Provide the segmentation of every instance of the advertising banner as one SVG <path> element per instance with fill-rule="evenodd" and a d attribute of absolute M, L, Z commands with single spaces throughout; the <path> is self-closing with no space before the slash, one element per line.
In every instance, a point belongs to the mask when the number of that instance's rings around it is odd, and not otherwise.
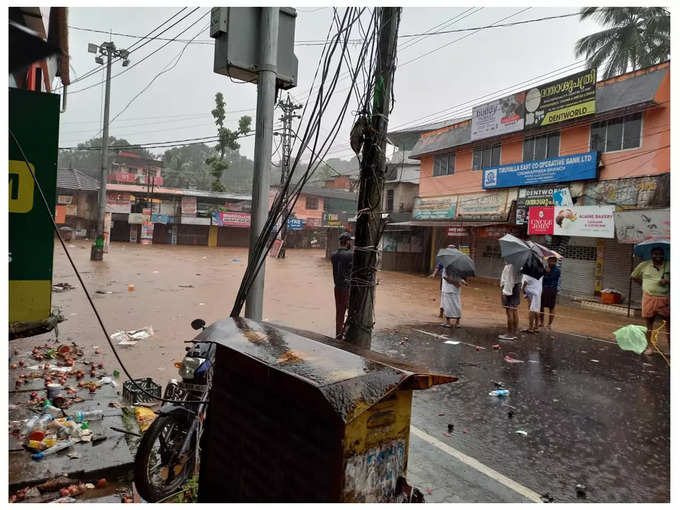
<path fill-rule="evenodd" d="M 159 214 L 155 213 L 151 215 L 151 222 L 155 224 L 158 223 L 163 224 L 167 224 L 172 222 L 172 218 L 171 218 L 165 214 Z"/>
<path fill-rule="evenodd" d="M 141 233 L 140 237 L 141 241 L 141 244 L 152 244 L 154 225 L 152 222 L 147 220 L 142 223 L 141 228 Z"/>
<path fill-rule="evenodd" d="M 553 235 L 554 229 L 554 207 L 550 206 L 546 207 L 535 206 L 529 208 L 528 225 L 528 235 Z"/>
<path fill-rule="evenodd" d="M 471 141 L 500 135 L 522 130 L 524 128 L 525 98 L 525 92 L 522 92 L 489 102 L 485 104 L 472 109 L 471 134 Z"/>
<path fill-rule="evenodd" d="M 669 174 L 658 176 L 591 182 L 586 183 L 583 191 L 584 199 L 584 205 L 615 205 L 623 209 L 662 209 L 670 206 L 670 181 Z"/>
<path fill-rule="evenodd" d="M 230 212 L 225 212 L 213 211 L 212 224 L 219 226 L 228 226 L 246 228 L 250 227 L 250 213 Z"/>
<path fill-rule="evenodd" d="M 130 194 L 121 192 L 107 192 L 106 212 L 115 213 L 121 213 L 125 214 L 131 212 Z"/>
<path fill-rule="evenodd" d="M 302 219 L 292 218 L 288 218 L 287 223 L 287 229 L 290 230 L 302 230 L 303 226 L 303 221 Z"/>
<path fill-rule="evenodd" d="M 451 226 L 447 228 L 447 237 L 467 237 L 468 233 L 466 227 L 458 226 Z"/>
<path fill-rule="evenodd" d="M 458 196 L 457 212 L 457 216 L 469 219 L 507 219 L 508 196 L 508 192 L 505 190 L 498 192 L 491 192 L 463 195 Z"/>
<path fill-rule="evenodd" d="M 195 217 L 184 217 L 184 215 L 181 219 L 181 224 L 201 225 L 205 225 L 209 226 L 211 223 L 211 218 Z"/>
<path fill-rule="evenodd" d="M 188 216 L 192 217 L 196 216 L 197 206 L 197 201 L 196 197 L 183 197 L 181 204 L 181 212 L 182 216 Z"/>
<path fill-rule="evenodd" d="M 570 208 L 554 207 L 554 235 L 610 238 L 614 238 L 614 218 L 615 206 L 575 206 Z"/>
<path fill-rule="evenodd" d="M 595 100 L 596 94 L 597 68 L 586 70 L 531 89 L 526 92 L 524 128 L 529 129 L 545 126 L 594 114 L 596 110 Z"/>
<path fill-rule="evenodd" d="M 482 184 L 485 189 L 501 188 L 519 186 L 592 179 L 596 177 L 597 165 L 597 152 L 592 152 L 576 154 L 561 157 L 542 160 L 510 164 L 484 169 Z"/>
<path fill-rule="evenodd" d="M 67 205 L 72 203 L 73 197 L 72 195 L 58 195 L 57 200 L 57 204 L 62 205 Z"/>
<path fill-rule="evenodd" d="M 670 209 L 659 209 L 657 210 L 646 210 L 624 211 L 615 213 L 615 229 L 618 243 L 635 244 L 654 237 L 666 237 L 670 238 Z"/>
<path fill-rule="evenodd" d="M 421 220 L 442 219 L 453 219 L 456 214 L 456 210 L 457 196 L 449 196 L 445 197 L 438 197 L 430 198 L 416 197 L 413 213 L 413 218 Z"/>
<path fill-rule="evenodd" d="M 69 216 L 77 216 L 77 204 L 68 204 L 70 205 L 66 205 L 66 215 Z"/>
<path fill-rule="evenodd" d="M 542 187 L 522 188 L 519 191 L 516 206 L 516 219 L 515 224 L 522 225 L 526 223 L 529 207 L 565 206 L 569 207 L 573 205 L 571 195 L 569 188 L 565 187 L 541 186 Z"/>
<path fill-rule="evenodd" d="M 135 224 L 141 224 L 146 220 L 150 220 L 150 215 L 148 215 L 141 213 L 130 213 L 128 216 L 128 223 L 132 225 Z"/>
<path fill-rule="evenodd" d="M 65 224 L 66 222 L 66 206 L 64 205 L 56 205 L 55 212 L 55 222 L 58 224 Z"/>

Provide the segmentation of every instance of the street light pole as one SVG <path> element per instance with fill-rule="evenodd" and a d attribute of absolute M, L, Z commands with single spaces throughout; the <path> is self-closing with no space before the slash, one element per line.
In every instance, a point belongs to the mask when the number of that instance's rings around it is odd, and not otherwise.
<path fill-rule="evenodd" d="M 256 263 L 255 247 L 259 236 L 264 227 L 267 215 L 271 167 L 274 109 L 275 103 L 277 71 L 277 58 L 279 23 L 279 7 L 261 7 L 260 28 L 261 41 L 257 88 L 257 102 L 254 159 L 254 166 L 250 236 L 249 264 Z M 264 262 L 255 277 L 246 298 L 245 317 L 256 320 L 262 320 L 265 265 Z"/>
<path fill-rule="evenodd" d="M 123 59 L 123 66 L 127 66 L 129 63 L 128 57 L 129 53 L 127 50 L 117 50 L 113 42 L 106 42 L 98 46 L 91 44 L 88 45 L 88 51 L 95 54 L 98 50 L 101 55 L 95 58 L 96 63 L 103 64 L 102 55 L 106 56 L 107 60 L 104 113 L 102 132 L 103 136 L 102 141 L 100 164 L 101 168 L 100 179 L 100 187 L 98 199 L 97 224 L 95 240 L 95 244 L 92 246 L 90 260 L 97 261 L 103 260 L 104 238 L 104 230 L 106 203 L 106 195 L 108 168 L 109 119 L 110 101 L 110 90 L 112 59 L 118 57 Z"/>

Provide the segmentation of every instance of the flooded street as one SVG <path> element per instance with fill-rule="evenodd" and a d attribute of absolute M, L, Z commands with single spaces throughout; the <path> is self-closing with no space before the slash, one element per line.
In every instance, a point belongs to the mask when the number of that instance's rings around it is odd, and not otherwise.
<path fill-rule="evenodd" d="M 439 281 L 422 276 L 380 271 L 376 296 L 374 349 L 392 357 L 458 376 L 460 381 L 414 394 L 409 477 L 419 488 L 432 490 L 427 501 L 531 501 L 514 486 L 499 482 L 493 473 L 500 473 L 537 498 L 547 493 L 557 501 L 578 501 L 574 487 L 579 483 L 587 486 L 587 502 L 647 502 L 670 500 L 670 373 L 660 356 L 645 358 L 619 350 L 610 332 L 628 323 L 640 323 L 622 316 L 558 305 L 553 331 L 498 345 L 497 335 L 504 329 L 504 315 L 495 285 L 476 281 L 463 291 L 463 329 L 446 330 L 438 325 Z M 140 245 L 114 242 L 103 263 L 90 263 L 88 242 L 73 242 L 69 248 L 109 332 L 153 327 L 154 335 L 131 346 L 118 346 L 120 355 L 134 377 L 150 377 L 162 384 L 177 374 L 172 364 L 183 355 L 185 341 L 196 335 L 188 323 L 199 316 L 209 324 L 229 314 L 247 261 L 247 249 Z M 328 335 L 335 331 L 331 267 L 321 250 L 288 250 L 286 260 L 267 259 L 264 310 L 265 320 Z M 56 247 L 53 283 L 71 283 L 76 289 L 53 294 L 53 306 L 59 306 L 67 320 L 59 325 L 60 339 L 100 347 L 105 366 L 117 366 L 60 245 Z M 26 349 L 55 336 L 51 333 L 12 343 Z M 511 393 L 506 399 L 487 395 L 499 380 Z M 485 465 L 492 474 L 461 462 L 466 455 Z M 519 325 L 526 326 L 526 305 L 522 303 Z M 504 356 L 523 362 L 511 364 Z"/>

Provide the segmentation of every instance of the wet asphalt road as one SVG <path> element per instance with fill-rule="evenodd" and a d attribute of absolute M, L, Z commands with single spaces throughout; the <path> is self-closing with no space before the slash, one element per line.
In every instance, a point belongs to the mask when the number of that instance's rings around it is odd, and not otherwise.
<path fill-rule="evenodd" d="M 450 446 L 541 495 L 548 493 L 558 502 L 668 502 L 670 498 L 670 375 L 665 363 L 659 356 L 645 358 L 620 350 L 615 343 L 561 334 L 526 336 L 515 342 L 499 342 L 496 338 L 500 328 L 465 328 L 449 330 L 431 324 L 402 327 L 377 333 L 371 348 L 397 358 L 424 365 L 435 371 L 457 374 L 459 381 L 415 393 L 412 414 L 412 425 L 444 444 Z M 427 454 L 411 453 L 416 481 L 434 489 L 429 501 L 523 501 L 519 494 L 504 495 L 505 487 L 496 486 L 483 488 L 484 484 L 495 483 L 486 476 L 473 477 L 478 491 L 488 491 L 489 498 L 464 497 L 469 490 L 468 473 L 462 478 L 449 471 L 459 462 L 440 449 L 434 448 L 417 439 L 411 445 L 416 452 L 427 447 Z M 495 381 L 503 383 L 511 394 L 505 398 L 489 396 Z M 580 483 L 587 486 L 586 500 L 577 498 L 575 486 Z M 509 363 L 503 359 L 506 354 L 525 363 Z M 449 438 L 447 424 L 455 425 Z M 492 344 L 500 344 L 501 350 L 493 350 Z M 526 430 L 527 436 L 517 434 L 517 430 Z M 448 339 L 462 343 L 447 344 Z"/>

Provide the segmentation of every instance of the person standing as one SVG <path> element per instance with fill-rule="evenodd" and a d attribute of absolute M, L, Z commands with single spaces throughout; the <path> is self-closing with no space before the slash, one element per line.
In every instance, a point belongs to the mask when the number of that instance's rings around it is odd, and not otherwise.
<path fill-rule="evenodd" d="M 542 289 L 542 278 L 538 279 L 535 278 L 526 274 L 522 274 L 522 290 L 529 303 L 529 328 L 523 331 L 533 334 L 538 333 L 538 324 L 540 309 Z"/>
<path fill-rule="evenodd" d="M 642 262 L 636 267 L 631 275 L 632 280 L 642 285 L 643 296 L 642 303 L 642 316 L 646 321 L 647 332 L 646 334 L 648 343 L 650 342 L 651 332 L 654 328 L 654 323 L 657 316 L 662 320 L 666 320 L 666 329 L 670 350 L 670 264 L 665 258 L 664 248 L 654 248 L 651 252 L 651 260 Z M 654 352 L 650 344 L 643 353 L 648 355 Z"/>
<path fill-rule="evenodd" d="M 553 256 L 548 258 L 548 267 L 543 277 L 541 298 L 540 321 L 539 326 L 544 327 L 544 309 L 549 308 L 549 316 L 548 329 L 551 329 L 554 318 L 554 313 L 561 274 L 561 270 L 557 265 L 557 258 Z"/>
<path fill-rule="evenodd" d="M 453 274 L 448 274 L 446 269 L 442 269 L 441 305 L 443 309 L 445 320 L 441 325 L 443 327 L 452 328 L 451 319 L 456 319 L 455 327 L 460 328 L 460 319 L 462 314 L 461 293 L 460 287 L 468 285 L 464 278 L 460 278 Z"/>
<path fill-rule="evenodd" d="M 502 340 L 516 340 L 519 326 L 519 320 L 518 307 L 520 303 L 520 275 L 517 269 L 513 265 L 508 263 L 504 267 L 502 272 L 500 281 L 501 291 L 501 302 L 506 314 L 507 322 L 507 333 L 499 335 L 498 338 Z"/>
<path fill-rule="evenodd" d="M 331 259 L 333 270 L 335 304 L 336 306 L 336 339 L 341 340 L 344 335 L 344 328 L 345 316 L 349 302 L 350 287 L 353 257 L 353 251 L 351 247 L 352 235 L 348 232 L 343 232 L 339 237 L 340 247 L 332 254 Z"/>

